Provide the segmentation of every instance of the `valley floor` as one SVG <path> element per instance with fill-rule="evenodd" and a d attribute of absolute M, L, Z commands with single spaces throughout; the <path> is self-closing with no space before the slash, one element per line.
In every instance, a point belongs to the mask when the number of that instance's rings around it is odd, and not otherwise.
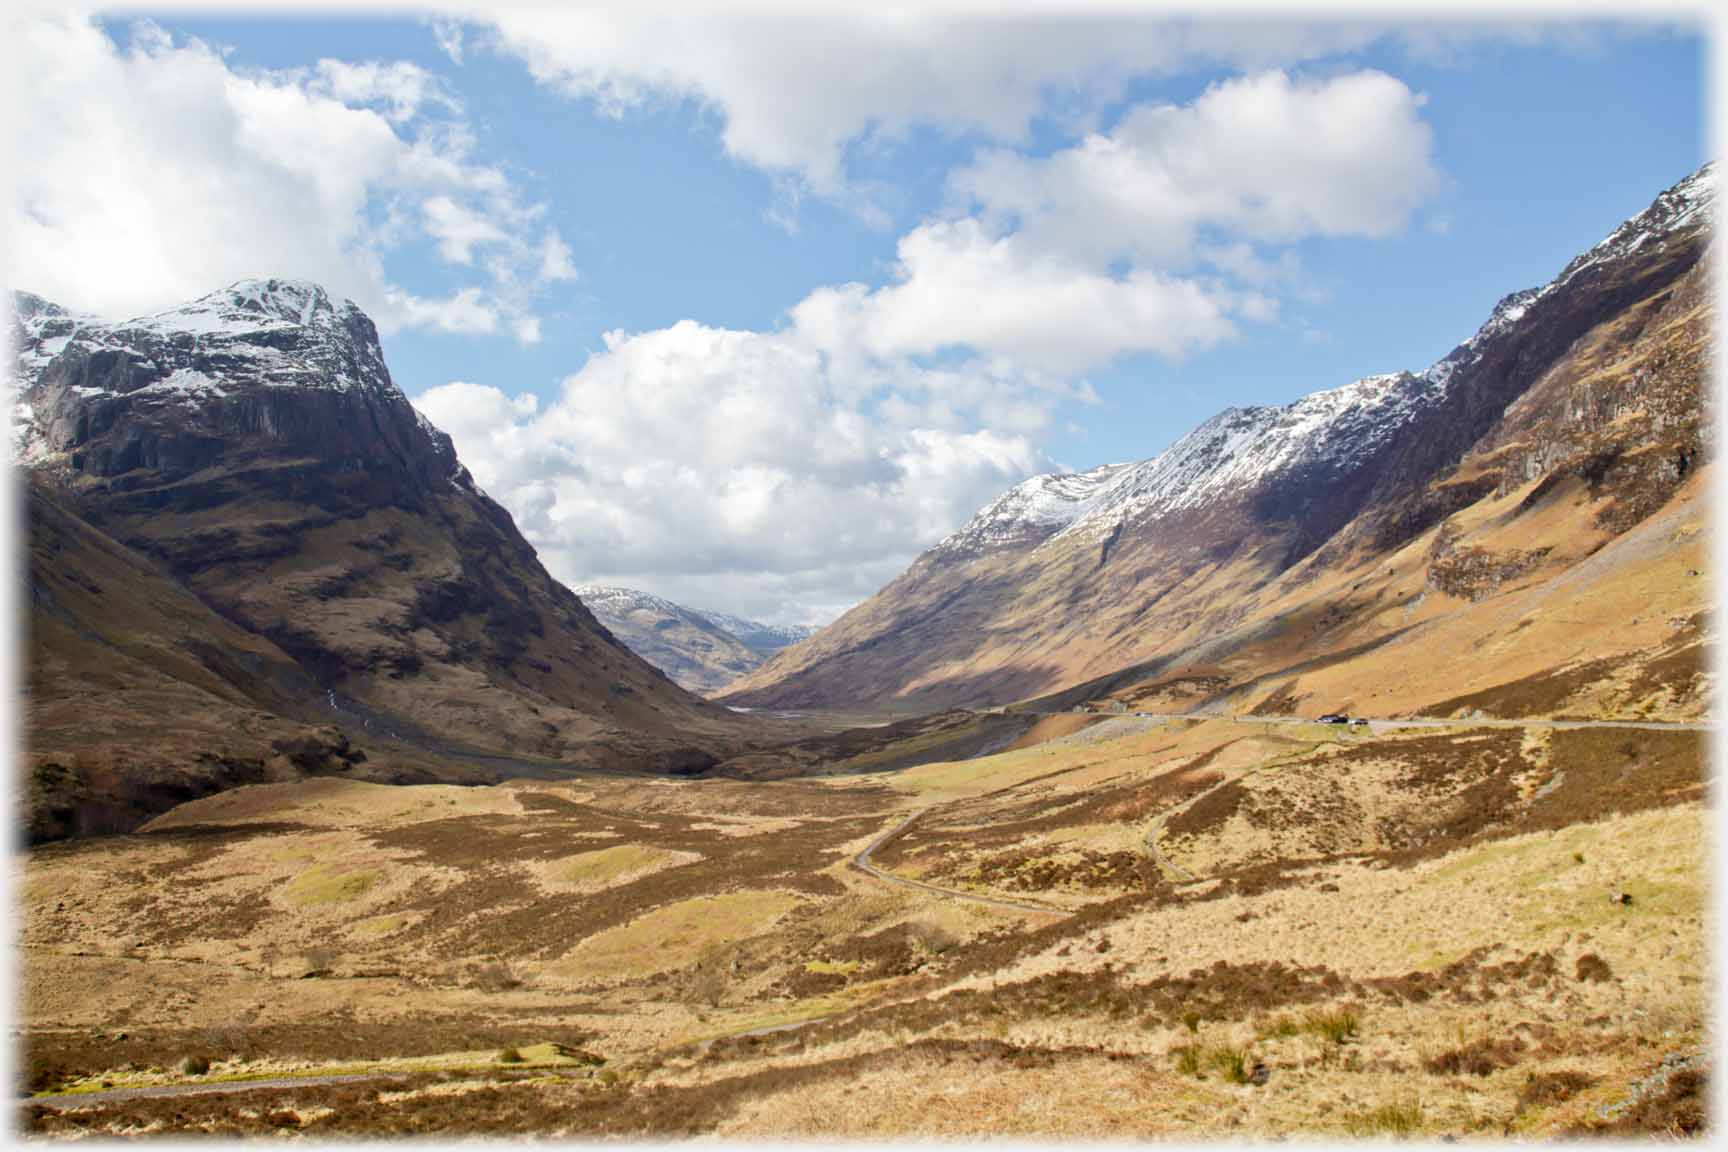
<path fill-rule="evenodd" d="M 245 788 L 181 806 L 134 835 L 53 845 L 29 853 L 22 881 L 26 1131 L 48 1136 L 192 1133 L 681 1135 L 1142 1137 L 1695 1133 L 1702 1130 L 1706 1048 L 1706 737 L 1698 731 L 1466 726 L 1364 732 L 1320 725 L 1051 716 L 995 755 L 881 771 L 775 781 L 630 779 L 522 780 L 489 787 L 392 787 L 329 779 Z"/>

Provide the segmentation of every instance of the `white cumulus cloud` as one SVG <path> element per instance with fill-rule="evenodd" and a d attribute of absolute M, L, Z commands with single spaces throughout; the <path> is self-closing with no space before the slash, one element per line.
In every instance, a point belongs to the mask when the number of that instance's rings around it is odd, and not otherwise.
<path fill-rule="evenodd" d="M 26 158 L 13 175 L 11 282 L 74 308 L 121 319 L 180 302 L 247 276 L 310 278 L 362 304 L 385 330 L 411 325 L 467 333 L 534 329 L 533 300 L 544 279 L 573 275 L 567 251 L 543 223 L 544 206 L 525 202 L 501 170 L 476 161 L 473 135 L 458 117 L 459 103 L 436 77 L 410 63 L 321 61 L 311 68 L 275 71 L 238 70 L 218 50 L 195 39 L 177 41 L 147 21 L 132 25 L 119 44 L 87 17 L 47 16 L 11 24 L 20 71 L 13 156 Z M 473 265 L 473 280 L 442 297 L 417 294 L 392 281 L 384 267 L 391 251 L 417 238 L 429 241 L 456 272 Z"/>
<path fill-rule="evenodd" d="M 788 323 L 773 331 L 729 331 L 687 321 L 656 331 L 612 334 L 545 407 L 485 384 L 458 382 L 423 393 L 415 402 L 452 437 L 479 481 L 510 509 L 554 572 L 568 582 L 636 586 L 689 604 L 772 618 L 827 617 L 871 593 L 1010 484 L 1051 465 L 1037 446 L 1060 404 L 1091 398 L 1083 373 L 1123 355 L 1183 356 L 1274 318 L 1301 278 L 1290 243 L 1311 236 L 1380 236 L 1401 227 L 1438 181 L 1419 97 L 1395 79 L 1373 71 L 1309 80 L 1274 71 L 1215 84 L 1186 105 L 1148 104 L 1129 108 L 1114 127 L 1042 158 L 993 150 L 954 177 L 951 209 L 908 230 L 882 283 L 821 286 L 788 310 Z"/>
<path fill-rule="evenodd" d="M 956 347 L 1008 359 L 1028 369 L 1057 374 L 1080 373 L 1123 354 L 1151 353 L 1175 358 L 1232 336 L 1238 320 L 1267 321 L 1279 313 L 1281 290 L 1302 290 L 1294 253 L 1274 249 L 1311 236 L 1383 236 L 1401 228 L 1439 183 L 1431 131 L 1420 116 L 1422 98 L 1399 81 L 1375 70 L 1308 80 L 1273 71 L 1216 83 L 1187 105 L 1142 103 L 1127 110 L 1114 128 L 1044 157 L 993 149 L 950 177 L 958 214 L 923 223 L 901 238 L 891 282 L 873 289 L 859 283 L 818 289 L 793 310 L 800 326 L 828 347 L 870 357 L 926 356 Z"/>
<path fill-rule="evenodd" d="M 606 345 L 565 381 L 550 405 L 470 381 L 447 384 L 415 396 L 416 406 L 452 436 L 464 461 L 485 489 L 508 508 L 554 574 L 569 583 L 596 582 L 642 587 L 693 605 L 776 618 L 828 618 L 869 594 L 1004 487 L 1051 465 L 1032 440 L 1043 409 L 1032 385 L 973 366 L 965 371 L 923 371 L 905 363 L 883 368 L 866 384 L 838 373 L 826 354 L 794 329 L 775 333 L 723 330 L 688 321 L 640 334 L 611 333 Z M 1016 393 L 1025 398 L 1022 432 L 991 427 L 984 404 L 1005 404 Z"/>
<path fill-rule="evenodd" d="M 521 59 L 538 81 L 618 116 L 654 101 L 692 101 L 719 113 L 723 144 L 732 156 L 769 170 L 796 174 L 821 194 L 835 193 L 846 183 L 848 150 L 894 140 L 919 126 L 1011 143 L 1022 140 L 1034 119 L 1045 114 L 1081 122 L 1122 94 L 1132 76 L 1172 72 L 1200 62 L 1247 69 L 1302 61 L 1371 44 L 1383 31 L 1361 24 L 1305 24 L 1228 20 L 1207 23 L 1122 13 L 984 17 L 940 10 L 784 9 L 768 14 L 734 6 L 698 7 L 646 3 L 601 9 L 576 6 L 469 11 L 496 47 Z"/>
<path fill-rule="evenodd" d="M 1422 97 L 1396 78 L 1374 70 L 1304 80 L 1276 70 L 1215 83 L 1188 105 L 1144 104 L 1131 108 L 1114 128 L 1043 158 L 994 149 L 950 177 L 953 188 L 992 221 L 1013 223 L 1028 247 L 1096 261 L 1127 257 L 1178 266 L 1189 263 L 1198 237 L 1208 228 L 1250 241 L 1289 242 L 1309 236 L 1383 236 L 1400 229 L 1439 184 L 1431 130 L 1421 118 Z"/>

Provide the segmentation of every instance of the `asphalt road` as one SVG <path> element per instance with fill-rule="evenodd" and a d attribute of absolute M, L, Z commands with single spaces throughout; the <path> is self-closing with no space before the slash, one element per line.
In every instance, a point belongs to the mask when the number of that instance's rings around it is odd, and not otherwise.
<path fill-rule="evenodd" d="M 1410 728 L 1439 728 L 1478 727 L 1528 729 L 1629 729 L 1663 731 L 1715 731 L 1719 726 L 1713 722 L 1697 721 L 1666 722 L 1660 721 L 1611 719 L 1593 720 L 1544 719 L 1540 718 L 1510 719 L 1370 718 L 1367 723 L 1372 732 Z M 1318 720 L 1290 716 L 1230 715 L 1218 713 L 1163 713 L 1125 712 L 1095 714 L 1107 718 L 1122 717 L 1161 720 L 1228 720 L 1232 722 L 1295 725 L 1316 724 Z M 1075 714 L 1068 710 L 1032 712 L 1036 715 L 1062 715 Z"/>
<path fill-rule="evenodd" d="M 1378 731 L 1411 728 L 1486 727 L 1492 728 L 1569 730 L 1576 729 L 1632 729 L 1662 731 L 1713 731 L 1717 725 L 1706 722 L 1675 722 L 1624 720 L 1498 719 L 1455 720 L 1423 718 L 1391 719 L 1368 718 L 1370 731 Z M 1310 724 L 1316 721 L 1301 718 L 1242 715 L 1233 718 L 1236 723 Z"/>

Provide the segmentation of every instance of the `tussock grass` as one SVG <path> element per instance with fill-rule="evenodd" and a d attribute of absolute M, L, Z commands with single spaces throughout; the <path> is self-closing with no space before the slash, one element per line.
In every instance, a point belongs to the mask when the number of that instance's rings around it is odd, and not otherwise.
<path fill-rule="evenodd" d="M 1261 1039 L 1275 1038 L 1286 1039 L 1309 1033 L 1333 1045 L 1341 1045 L 1358 1035 L 1360 1022 L 1355 1009 L 1348 1007 L 1312 1010 L 1301 1016 L 1285 1013 L 1262 1019 L 1257 1026 L 1257 1036 Z"/>
<path fill-rule="evenodd" d="M 1203 1050 L 1199 1045 L 1190 1044 L 1181 1046 L 1174 1051 L 1177 1069 L 1183 1075 L 1197 1079 L 1202 1078 L 1204 1066 Z"/>
<path fill-rule="evenodd" d="M 1257 1028 L 1257 1036 L 1262 1039 L 1274 1038 L 1285 1039 L 1300 1035 L 1304 1031 L 1303 1022 L 1288 1014 L 1282 1014 L 1261 1021 Z"/>
<path fill-rule="evenodd" d="M 1356 1012 L 1347 1006 L 1331 1009 L 1317 1010 L 1309 1012 L 1303 1022 L 1303 1030 L 1314 1034 L 1335 1045 L 1340 1045 L 1359 1034 L 1359 1019 Z"/>
<path fill-rule="evenodd" d="M 1239 1085 L 1249 1083 L 1253 1069 L 1253 1057 L 1247 1046 L 1221 1045 L 1210 1050 L 1208 1054 L 1210 1065 L 1226 1082 Z"/>
<path fill-rule="evenodd" d="M 1384 1136 L 1405 1137 L 1416 1134 L 1420 1130 L 1423 1119 L 1422 1104 L 1418 1098 L 1410 1097 L 1403 1100 L 1386 1103 L 1350 1118 L 1349 1128 L 1354 1136 Z"/>
<path fill-rule="evenodd" d="M 1214 1045 L 1191 1043 L 1176 1048 L 1171 1051 L 1178 1073 L 1196 1079 L 1204 1079 L 1208 1072 L 1216 1073 L 1224 1082 L 1241 1085 L 1251 1083 L 1256 1063 L 1250 1046 L 1226 1043 Z"/>

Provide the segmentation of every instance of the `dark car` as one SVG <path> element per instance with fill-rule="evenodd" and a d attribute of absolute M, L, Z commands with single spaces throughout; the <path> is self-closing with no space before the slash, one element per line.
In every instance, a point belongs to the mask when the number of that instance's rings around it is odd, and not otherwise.
<path fill-rule="evenodd" d="M 1348 717 L 1342 714 L 1331 713 L 1322 715 L 1318 718 L 1318 722 L 1322 724 L 1327 724 L 1342 725 L 1348 723 Z"/>
<path fill-rule="evenodd" d="M 1350 727 L 1367 727 L 1370 723 L 1368 719 L 1363 717 L 1354 717 L 1349 722 Z"/>

